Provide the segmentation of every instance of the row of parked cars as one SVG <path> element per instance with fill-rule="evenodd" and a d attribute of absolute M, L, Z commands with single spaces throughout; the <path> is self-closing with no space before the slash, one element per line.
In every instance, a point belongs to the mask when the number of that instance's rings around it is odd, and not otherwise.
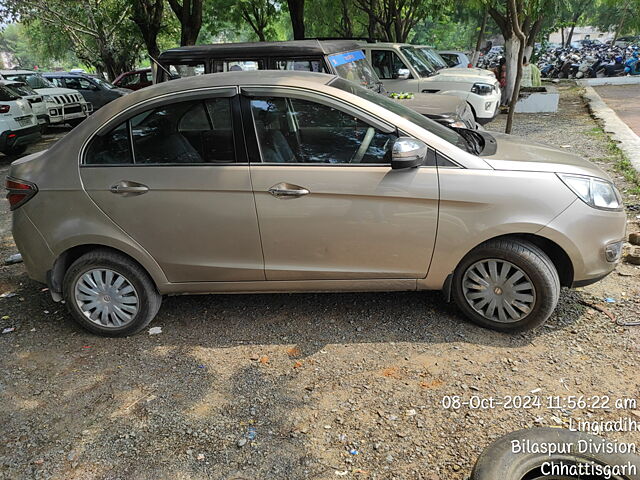
<path fill-rule="evenodd" d="M 160 82 L 181 77 L 229 70 L 292 69 L 333 73 L 366 86 L 378 93 L 401 97 L 401 101 L 421 113 L 450 126 L 476 127 L 492 120 L 497 112 L 500 95 L 498 83 L 492 73 L 486 70 L 450 68 L 462 66 L 465 61 L 458 52 L 442 52 L 442 56 L 429 47 L 398 44 L 359 44 L 352 41 L 312 41 L 226 44 L 173 49 L 161 54 L 155 81 Z M 66 123 L 74 126 L 85 118 L 94 110 L 130 91 L 146 87 L 154 82 L 152 68 L 123 73 L 111 84 L 98 77 L 80 73 L 56 72 L 44 73 L 22 70 L 2 71 L 3 85 L 15 94 L 6 97 L 8 102 L 14 95 L 28 101 L 33 117 L 16 107 L 5 106 L 3 131 L 8 140 L 0 150 L 6 153 L 19 153 L 31 142 L 39 139 L 37 131 L 49 125 Z"/>
<path fill-rule="evenodd" d="M 471 68 L 457 69 L 465 61 L 458 52 L 442 52 L 444 58 L 430 47 L 385 43 L 357 43 L 353 41 L 310 41 L 222 44 L 180 48 L 166 51 L 160 56 L 155 81 L 160 82 L 182 77 L 233 70 L 303 70 L 332 73 L 365 86 L 377 93 L 392 96 L 420 113 L 448 126 L 473 128 L 491 121 L 498 111 L 500 92 L 499 84 L 491 71 Z M 8 103 L 1 107 L 0 151 L 10 154 L 21 153 L 28 144 L 39 139 L 39 134 L 47 125 L 68 124 L 75 126 L 95 110 L 118 97 L 152 84 L 154 80 L 151 68 L 123 73 L 111 84 L 98 77 L 80 73 L 58 72 L 42 73 L 25 70 L 4 70 L 1 74 L 7 102 L 19 102 L 12 106 Z"/>
<path fill-rule="evenodd" d="M 70 125 L 74 127 L 82 121 L 96 109 L 117 98 L 131 92 L 129 90 L 118 88 L 98 77 L 80 73 L 56 72 L 43 73 L 27 70 L 11 69 L 13 70 L 0 70 L 0 152 L 11 155 L 22 153 L 29 144 L 39 140 L 42 132 L 50 125 Z"/>

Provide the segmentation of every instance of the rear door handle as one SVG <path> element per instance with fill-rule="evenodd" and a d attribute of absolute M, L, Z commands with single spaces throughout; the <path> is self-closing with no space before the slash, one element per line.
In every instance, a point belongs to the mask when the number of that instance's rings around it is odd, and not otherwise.
<path fill-rule="evenodd" d="M 308 189 L 295 185 L 283 182 L 275 185 L 269 188 L 268 192 L 275 197 L 284 199 L 301 197 L 310 193 Z"/>
<path fill-rule="evenodd" d="M 110 187 L 110 192 L 117 194 L 120 194 L 124 196 L 131 196 L 140 195 L 145 193 L 149 191 L 149 187 L 145 185 L 136 182 L 128 181 L 122 181 Z"/>

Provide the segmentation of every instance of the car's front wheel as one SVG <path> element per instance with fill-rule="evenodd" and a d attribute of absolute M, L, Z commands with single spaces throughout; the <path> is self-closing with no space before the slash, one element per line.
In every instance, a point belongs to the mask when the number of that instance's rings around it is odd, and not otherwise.
<path fill-rule="evenodd" d="M 553 263 L 543 251 L 532 243 L 518 239 L 500 239 L 485 242 L 466 255 L 454 272 L 452 287 L 453 298 L 458 306 L 470 320 L 484 327 L 506 332 L 512 332 L 530 329 L 545 322 L 553 312 L 559 299 L 560 283 L 558 274 Z"/>
<path fill-rule="evenodd" d="M 93 333 L 106 336 L 124 336 L 134 334 L 146 327 L 156 315 L 161 303 L 161 297 L 147 273 L 136 263 L 125 256 L 109 250 L 96 250 L 81 256 L 71 265 L 65 274 L 63 282 L 63 292 L 66 303 L 75 321 Z"/>

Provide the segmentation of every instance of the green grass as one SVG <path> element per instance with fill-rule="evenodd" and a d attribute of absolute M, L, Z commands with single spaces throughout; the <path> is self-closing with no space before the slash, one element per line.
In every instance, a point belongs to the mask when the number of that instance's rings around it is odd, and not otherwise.
<path fill-rule="evenodd" d="M 601 127 L 597 126 L 584 132 L 587 135 L 597 138 L 602 138 L 606 143 L 606 147 L 609 157 L 594 159 L 594 160 L 607 162 L 613 164 L 614 169 L 618 172 L 622 174 L 626 181 L 631 184 L 628 192 L 635 195 L 640 195 L 640 173 L 636 170 L 628 159 L 623 151 L 619 148 L 618 143 L 611 139 Z"/>

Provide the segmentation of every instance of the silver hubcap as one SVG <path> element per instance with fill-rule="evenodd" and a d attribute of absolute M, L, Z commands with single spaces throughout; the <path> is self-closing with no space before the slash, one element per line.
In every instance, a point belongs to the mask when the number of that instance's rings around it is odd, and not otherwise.
<path fill-rule="evenodd" d="M 466 270 L 463 277 L 463 293 L 468 304 L 477 312 L 487 319 L 502 323 L 509 323 L 521 320 L 531 312 L 536 300 L 536 294 L 534 286 L 528 276 L 519 268 L 510 262 L 498 259 L 486 259 L 475 263 Z"/>
<path fill-rule="evenodd" d="M 76 282 L 75 291 L 75 299 L 78 307 L 87 319 L 94 323 L 103 327 L 122 327 L 133 320 L 138 311 L 139 301 L 137 293 L 133 285 L 123 275 L 108 269 L 93 269 L 82 274 Z"/>

